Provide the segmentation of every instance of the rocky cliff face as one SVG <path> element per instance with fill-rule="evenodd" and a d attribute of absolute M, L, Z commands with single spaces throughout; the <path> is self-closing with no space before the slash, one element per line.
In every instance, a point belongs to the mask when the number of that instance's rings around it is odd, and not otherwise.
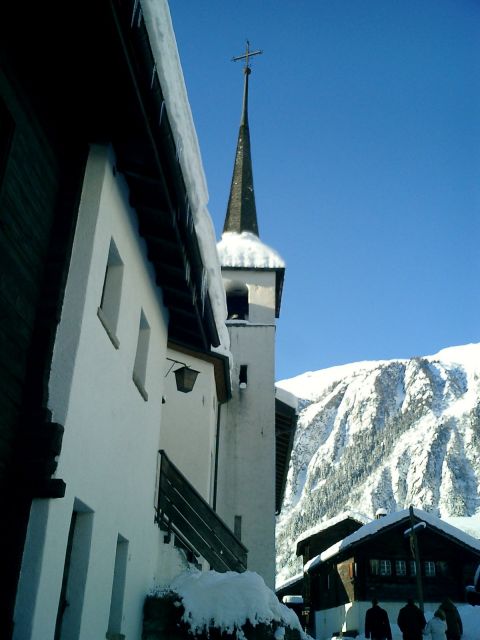
<path fill-rule="evenodd" d="M 278 384 L 299 397 L 300 413 L 283 508 L 277 523 L 277 583 L 302 570 L 295 556 L 295 540 L 303 531 L 346 510 L 358 511 L 372 516 L 379 507 L 393 512 L 413 505 L 435 513 L 441 517 L 474 515 L 480 507 L 480 343 L 443 350 L 436 355 L 403 360 L 361 362 L 302 375 Z"/>

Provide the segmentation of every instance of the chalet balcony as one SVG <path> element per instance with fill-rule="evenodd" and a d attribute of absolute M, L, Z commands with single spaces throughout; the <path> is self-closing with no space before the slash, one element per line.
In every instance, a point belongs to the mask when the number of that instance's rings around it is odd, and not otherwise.
<path fill-rule="evenodd" d="M 220 572 L 232 571 L 243 572 L 247 567 L 247 557 L 248 551 L 245 547 L 173 463 L 162 449 L 159 453 L 160 460 L 159 471 L 159 482 L 155 521 L 161 529 L 174 534 L 182 546 L 205 559 L 213 570 Z"/>

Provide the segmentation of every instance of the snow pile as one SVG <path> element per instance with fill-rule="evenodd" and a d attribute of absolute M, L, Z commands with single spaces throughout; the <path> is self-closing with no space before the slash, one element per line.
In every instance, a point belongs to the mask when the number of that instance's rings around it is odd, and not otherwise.
<path fill-rule="evenodd" d="M 201 633 L 213 626 L 223 632 L 230 633 L 236 632 L 239 639 L 243 637 L 241 627 L 248 621 L 254 626 L 260 623 L 270 624 L 273 620 L 280 627 L 288 627 L 299 630 L 303 639 L 309 638 L 302 630 L 297 616 L 292 610 L 279 602 L 275 594 L 265 584 L 263 580 L 257 573 L 249 571 L 242 573 L 231 572 L 219 573 L 215 571 L 202 572 L 193 569 L 179 574 L 168 588 L 181 598 L 184 609 L 183 621 L 189 625 L 191 633 Z M 280 629 L 275 638 L 284 637 Z"/>
<path fill-rule="evenodd" d="M 175 141 L 177 151 L 191 206 L 198 240 L 204 266 L 207 273 L 209 294 L 221 344 L 217 351 L 228 354 L 229 346 L 229 338 L 225 323 L 227 316 L 226 301 L 216 247 L 216 239 L 212 221 L 207 208 L 209 198 L 203 166 L 180 61 L 167 0 L 142 0 L 141 5 L 159 80 L 163 91 L 167 113 Z"/>
<path fill-rule="evenodd" d="M 243 232 L 239 234 L 234 232 L 224 232 L 221 240 L 217 245 L 217 250 L 222 267 L 250 268 L 269 269 L 285 268 L 285 263 L 277 252 L 265 244 L 254 234 L 250 232 Z"/>

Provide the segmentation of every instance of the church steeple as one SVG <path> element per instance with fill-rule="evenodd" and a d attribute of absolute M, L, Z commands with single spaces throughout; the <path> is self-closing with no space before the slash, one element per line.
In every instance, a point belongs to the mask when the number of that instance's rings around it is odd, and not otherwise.
<path fill-rule="evenodd" d="M 251 71 L 249 64 L 249 57 L 262 53 L 261 51 L 250 52 L 247 40 L 246 55 L 234 57 L 233 61 L 244 59 L 246 63 L 244 69 L 244 84 L 243 105 L 231 186 L 225 222 L 223 231 L 241 233 L 245 231 L 250 232 L 258 236 L 258 228 L 253 181 L 248 114 L 248 100 L 249 78 Z"/>

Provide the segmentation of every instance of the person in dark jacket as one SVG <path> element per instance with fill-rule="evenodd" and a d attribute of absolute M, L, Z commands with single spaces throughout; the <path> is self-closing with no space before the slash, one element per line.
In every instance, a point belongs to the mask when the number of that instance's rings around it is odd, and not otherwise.
<path fill-rule="evenodd" d="M 403 635 L 403 640 L 422 640 L 422 634 L 426 624 L 426 620 L 424 615 L 420 608 L 416 606 L 412 598 L 408 598 L 406 605 L 400 609 L 397 621 L 397 623 Z"/>
<path fill-rule="evenodd" d="M 446 635 L 448 640 L 460 640 L 463 633 L 463 624 L 458 610 L 450 598 L 445 598 L 441 604 L 441 608 L 444 612 L 446 617 L 447 630 Z"/>
<path fill-rule="evenodd" d="M 370 638 L 373 640 L 392 640 L 391 630 L 387 612 L 378 605 L 378 601 L 375 597 L 372 601 L 372 607 L 366 611 L 365 622 L 365 636 L 368 640 Z"/>

